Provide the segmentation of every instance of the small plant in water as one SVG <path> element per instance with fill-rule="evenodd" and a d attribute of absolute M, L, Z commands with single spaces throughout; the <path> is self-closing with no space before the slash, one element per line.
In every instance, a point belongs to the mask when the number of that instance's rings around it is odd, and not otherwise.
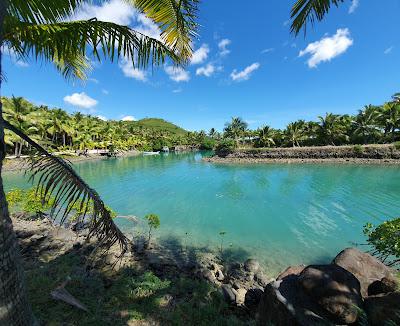
<path fill-rule="evenodd" d="M 221 231 L 220 233 L 219 231 L 220 241 L 220 253 L 222 257 L 223 251 L 223 246 L 224 236 L 226 235 L 226 231 Z"/>
<path fill-rule="evenodd" d="M 147 221 L 149 227 L 148 236 L 148 244 L 150 244 L 152 233 L 152 231 L 159 228 L 160 224 L 160 219 L 158 215 L 154 214 L 149 214 L 145 216 L 145 218 Z"/>

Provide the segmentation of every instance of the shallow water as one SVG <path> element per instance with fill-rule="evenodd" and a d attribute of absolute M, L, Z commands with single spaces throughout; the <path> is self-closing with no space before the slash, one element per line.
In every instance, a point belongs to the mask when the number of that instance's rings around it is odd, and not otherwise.
<path fill-rule="evenodd" d="M 161 219 L 161 228 L 157 232 L 158 238 L 177 241 L 186 246 L 191 245 L 198 247 L 206 246 L 217 250 L 221 241 L 220 231 L 224 231 L 223 248 L 242 259 L 249 257 L 257 258 L 271 275 L 291 264 L 327 263 L 342 249 L 355 243 L 365 243 L 362 231 L 363 225 L 367 222 L 377 223 L 400 215 L 400 171 L 399 166 L 312 164 L 234 165 L 215 165 L 201 161 L 202 153 L 191 153 L 154 156 L 122 158 L 79 163 L 74 166 L 86 181 L 99 192 L 107 204 L 121 215 L 133 215 L 141 217 L 149 213 L 157 213 Z M 4 175 L 5 189 L 28 186 L 25 178 L 21 174 L 9 172 Z M 126 232 L 134 229 L 132 222 L 120 218 L 117 222 Z"/>

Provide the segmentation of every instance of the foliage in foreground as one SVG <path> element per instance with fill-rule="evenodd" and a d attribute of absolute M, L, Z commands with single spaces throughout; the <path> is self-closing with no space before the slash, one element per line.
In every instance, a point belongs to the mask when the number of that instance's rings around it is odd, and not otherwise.
<path fill-rule="evenodd" d="M 39 268 L 29 268 L 26 273 L 29 293 L 34 312 L 38 319 L 49 325 L 60 325 L 68 321 L 68 325 L 126 325 L 140 321 L 156 321 L 163 325 L 241 325 L 245 324 L 232 313 L 219 292 L 204 281 L 195 280 L 184 276 L 171 279 L 162 279 L 149 272 L 142 274 L 134 269 L 127 269 L 109 274 L 101 271 L 89 276 L 81 270 L 81 257 L 73 253 L 67 253 L 47 263 L 41 263 Z M 71 280 L 67 287 L 68 291 L 88 307 L 90 313 L 85 313 L 62 302 L 53 300 L 49 293 L 69 276 Z M 174 299 L 169 303 L 169 297 Z"/>
<path fill-rule="evenodd" d="M 379 257 L 382 261 L 390 266 L 398 265 L 400 262 L 400 218 L 398 218 L 393 220 L 387 221 L 378 226 L 375 226 L 370 223 L 366 224 L 364 228 L 364 234 L 368 237 L 367 241 L 369 245 L 373 246 L 375 250 L 373 253 Z"/>
<path fill-rule="evenodd" d="M 35 188 L 25 190 L 21 189 L 12 189 L 6 193 L 6 199 L 8 203 L 10 212 L 13 213 L 29 213 L 35 215 L 38 219 L 48 214 L 54 205 L 55 197 L 49 196 L 44 200 Z M 77 221 L 81 221 L 85 215 L 90 216 L 93 212 L 93 205 L 78 199 L 74 204 L 68 219 L 69 222 Z M 112 218 L 116 218 L 117 214 L 110 207 L 106 206 Z"/>

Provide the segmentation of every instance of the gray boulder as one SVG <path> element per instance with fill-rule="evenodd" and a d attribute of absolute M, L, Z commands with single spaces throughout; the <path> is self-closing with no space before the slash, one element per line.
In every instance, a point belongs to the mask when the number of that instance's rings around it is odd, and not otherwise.
<path fill-rule="evenodd" d="M 351 324 L 357 321 L 362 305 L 362 299 L 360 291 L 360 283 L 352 273 L 337 265 L 332 264 L 330 265 L 315 265 L 309 266 L 302 271 L 299 277 L 299 284 L 304 291 L 311 299 L 314 303 L 319 305 L 328 315 L 330 320 L 339 324 Z"/>
<path fill-rule="evenodd" d="M 390 278 L 394 276 L 394 271 L 390 268 L 385 265 L 380 261 L 374 257 L 367 253 L 362 252 L 357 249 L 353 248 L 347 248 L 338 254 L 334 260 L 333 259 L 333 263 L 347 270 L 353 274 L 359 281 L 361 286 L 361 293 L 364 298 L 368 295 L 368 289 L 369 285 L 375 281 L 378 281 L 385 277 Z"/>

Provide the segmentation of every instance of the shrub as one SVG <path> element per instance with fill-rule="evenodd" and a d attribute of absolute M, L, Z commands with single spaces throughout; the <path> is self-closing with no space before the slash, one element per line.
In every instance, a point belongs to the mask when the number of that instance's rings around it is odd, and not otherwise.
<path fill-rule="evenodd" d="M 203 150 L 212 150 L 214 148 L 215 144 L 215 140 L 214 140 L 210 138 L 206 138 L 201 142 L 200 146 L 200 149 Z"/>
<path fill-rule="evenodd" d="M 139 299 L 149 297 L 155 293 L 165 289 L 169 287 L 171 282 L 166 280 L 165 282 L 161 280 L 151 272 L 147 272 L 141 276 L 137 279 L 133 279 L 128 283 L 129 291 L 129 297 L 132 299 Z"/>
<path fill-rule="evenodd" d="M 400 141 L 398 141 L 393 144 L 396 150 L 400 150 Z"/>
<path fill-rule="evenodd" d="M 393 220 L 384 222 L 384 223 L 376 227 L 370 223 L 366 224 L 364 227 L 364 234 L 368 237 L 367 242 L 376 249 L 374 253 L 385 263 L 387 263 L 390 265 L 396 265 L 400 263 L 400 218 L 398 218 Z"/>
<path fill-rule="evenodd" d="M 363 153 L 363 147 L 360 145 L 355 145 L 353 148 L 354 153 L 357 155 L 359 155 Z"/>
<path fill-rule="evenodd" d="M 223 140 L 215 146 L 215 151 L 218 156 L 225 156 L 234 151 L 235 145 L 233 141 L 231 140 Z"/>

